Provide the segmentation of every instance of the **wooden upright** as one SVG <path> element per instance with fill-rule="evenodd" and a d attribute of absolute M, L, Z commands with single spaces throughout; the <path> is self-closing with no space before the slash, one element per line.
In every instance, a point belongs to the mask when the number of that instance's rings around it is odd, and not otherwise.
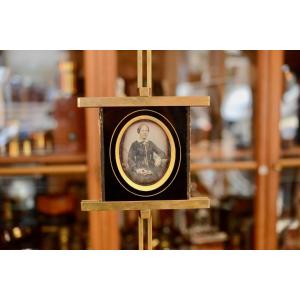
<path fill-rule="evenodd" d="M 277 201 L 279 180 L 280 174 L 277 166 L 280 159 L 280 134 L 279 130 L 280 110 L 283 84 L 281 68 L 284 62 L 283 55 L 283 51 L 258 51 L 258 58 L 257 91 L 258 96 L 256 100 L 255 113 L 255 154 L 258 166 L 256 180 L 256 191 L 254 212 L 255 210 L 254 219 L 255 249 L 277 249 L 277 244 L 276 224 L 277 222 Z"/>
<path fill-rule="evenodd" d="M 115 90 L 116 75 L 117 70 L 116 65 L 116 51 L 84 51 L 85 73 L 85 86 L 86 96 L 114 96 Z M 88 199 L 98 199 L 102 198 L 100 179 L 100 140 L 98 124 L 99 116 L 99 108 L 90 108 L 85 110 L 86 116 L 87 153 L 87 163 L 88 169 L 87 173 L 88 195 Z M 118 219 L 119 213 L 114 211 L 91 211 L 89 214 L 89 233 L 90 249 L 120 249 L 120 237 L 118 225 Z"/>

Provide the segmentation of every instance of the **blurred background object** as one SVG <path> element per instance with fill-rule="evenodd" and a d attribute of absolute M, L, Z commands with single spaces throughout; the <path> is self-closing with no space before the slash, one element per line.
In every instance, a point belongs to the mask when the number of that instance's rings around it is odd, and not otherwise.
<path fill-rule="evenodd" d="M 76 96 L 84 94 L 83 85 L 83 51 L 1 51 L 0 82 L 0 155 L 1 218 L 0 249 L 83 249 L 87 247 L 87 219 L 85 215 L 80 213 L 80 201 L 86 194 L 85 177 L 80 169 L 85 161 L 85 126 L 84 111 L 76 108 Z"/>

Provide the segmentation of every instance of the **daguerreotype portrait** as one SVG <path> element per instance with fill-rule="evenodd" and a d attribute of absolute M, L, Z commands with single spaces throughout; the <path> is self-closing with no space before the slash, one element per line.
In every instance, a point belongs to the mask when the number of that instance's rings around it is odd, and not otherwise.
<path fill-rule="evenodd" d="M 189 141 L 189 127 L 188 108 L 179 110 L 178 108 L 159 108 L 143 109 L 123 108 L 113 109 L 107 108 L 103 109 L 101 119 L 104 126 L 106 122 L 111 125 L 102 127 L 104 150 L 102 154 L 103 170 L 106 180 L 103 187 L 106 201 L 136 200 L 155 199 L 159 195 L 160 199 L 186 199 L 188 193 L 187 189 L 179 189 L 178 186 L 185 186 L 177 183 L 184 182 L 188 185 L 187 157 Z"/>
<path fill-rule="evenodd" d="M 148 115 L 142 115 L 130 120 L 122 129 L 118 138 L 115 152 L 117 163 L 119 170 L 125 176 L 127 183 L 139 190 L 152 190 L 160 186 L 166 181 L 174 166 L 176 151 L 173 138 L 167 127 L 159 120 Z"/>
<path fill-rule="evenodd" d="M 170 153 L 169 149 L 170 147 L 166 139 L 166 135 L 159 130 L 152 122 L 140 122 L 132 126 L 132 132 L 128 132 L 123 142 L 123 149 L 121 150 L 122 160 L 122 164 L 128 176 L 135 182 L 144 185 L 149 185 L 158 181 L 164 175 L 169 159 Z M 138 136 L 133 142 L 132 140 L 136 136 L 132 133 L 136 131 Z M 156 139 L 157 137 L 157 141 L 152 141 Z"/>

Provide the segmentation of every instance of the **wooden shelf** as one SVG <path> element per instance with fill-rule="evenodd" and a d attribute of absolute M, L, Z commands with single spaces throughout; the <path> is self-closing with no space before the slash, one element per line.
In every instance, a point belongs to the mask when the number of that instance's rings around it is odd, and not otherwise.
<path fill-rule="evenodd" d="M 230 150 L 222 148 L 222 147 L 219 142 L 214 144 L 210 143 L 206 146 L 202 147 L 198 145 L 194 144 L 191 145 L 191 152 L 190 156 L 192 161 L 196 162 L 209 159 L 213 161 L 248 161 L 252 161 L 253 159 L 253 152 L 251 148 L 249 149 L 234 149 Z"/>
<path fill-rule="evenodd" d="M 253 157 L 251 149 L 240 150 L 238 149 L 226 150 L 222 148 L 220 143 L 208 143 L 205 147 L 201 147 L 194 144 L 191 145 L 191 171 L 204 170 L 210 169 L 213 170 L 228 170 L 232 169 L 249 170 L 254 170 L 257 168 L 257 164 Z"/>
<path fill-rule="evenodd" d="M 75 154 L 73 153 L 67 154 L 53 153 L 55 154 L 45 155 L 35 155 L 29 156 L 7 157 L 1 157 L 0 155 L 0 165 L 3 164 L 10 164 L 29 163 L 41 163 L 46 164 L 75 163 L 85 163 L 86 161 L 86 155 L 85 153 L 81 153 Z"/>
<path fill-rule="evenodd" d="M 300 157 L 300 146 L 292 145 L 294 146 L 289 147 L 285 149 L 281 149 L 281 157 L 284 158 L 291 158 Z"/>
<path fill-rule="evenodd" d="M 191 165 L 191 171 L 205 170 L 209 169 L 214 170 L 229 170 L 233 169 L 246 170 L 255 170 L 257 167 L 257 163 L 254 161 L 218 161 L 214 162 L 192 162 Z"/>
<path fill-rule="evenodd" d="M 296 145 L 292 145 L 284 149 L 282 147 L 281 149 L 280 158 L 278 162 L 274 167 L 277 171 L 279 171 L 284 168 L 293 168 L 300 167 L 300 146 Z"/>
<path fill-rule="evenodd" d="M 79 173 L 85 174 L 87 171 L 87 165 L 85 164 L 76 164 L 74 165 L 60 165 L 38 166 L 40 165 L 34 166 L 30 165 L 32 166 L 12 167 L 0 167 L 0 175 L 3 176 L 8 176 L 29 175 L 54 174 L 81 174 Z"/>
<path fill-rule="evenodd" d="M 283 158 L 279 160 L 278 164 L 276 164 L 275 168 L 278 172 L 279 171 L 284 168 L 289 168 L 300 167 L 300 157 L 298 158 Z"/>

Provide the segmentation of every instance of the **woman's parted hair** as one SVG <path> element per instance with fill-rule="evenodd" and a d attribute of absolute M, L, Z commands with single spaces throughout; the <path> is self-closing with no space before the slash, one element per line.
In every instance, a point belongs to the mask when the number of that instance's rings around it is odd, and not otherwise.
<path fill-rule="evenodd" d="M 149 127 L 146 123 L 142 123 L 138 126 L 137 131 L 138 135 L 139 134 L 141 129 L 143 126 L 147 127 L 149 133 L 150 129 Z"/>

